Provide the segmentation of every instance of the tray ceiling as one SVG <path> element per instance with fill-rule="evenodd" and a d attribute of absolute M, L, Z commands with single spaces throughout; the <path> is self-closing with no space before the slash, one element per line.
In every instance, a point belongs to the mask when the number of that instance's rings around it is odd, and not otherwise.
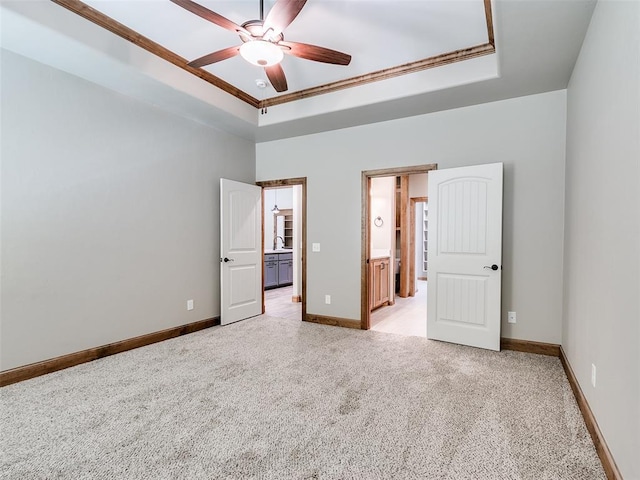
<path fill-rule="evenodd" d="M 290 90 L 280 95 L 271 88 L 258 90 L 254 80 L 265 77 L 261 69 L 235 59 L 205 68 L 191 68 L 186 63 L 206 53 L 240 43 L 237 35 L 198 17 L 167 0 L 36 0 L 1 0 L 0 5 L 0 45 L 3 51 L 10 51 L 187 118 L 259 142 L 401 118 L 566 88 L 595 5 L 595 0 L 558 1 L 554 0 L 308 0 L 300 15 L 284 32 L 286 40 L 314 44 L 343 51 L 354 57 L 348 67 L 323 64 L 292 57 L 283 59 Z M 238 23 L 258 17 L 258 0 L 218 1 L 202 0 L 203 5 Z M 273 0 L 266 0 L 265 12 L 272 8 Z"/>
<path fill-rule="evenodd" d="M 309 0 L 298 16 L 284 32 L 285 40 L 313 44 L 348 53 L 353 57 L 349 66 L 330 65 L 286 55 L 282 63 L 289 85 L 288 91 L 279 94 L 269 85 L 265 88 L 257 87 L 257 80 L 268 81 L 263 69 L 250 64 L 238 56 L 198 69 L 186 66 L 187 62 L 211 52 L 242 44 L 239 36 L 204 19 L 167 0 L 145 0 L 129 1 L 105 0 L 52 0 L 72 11 L 200 77 L 255 107 L 270 106 L 412 73 L 425 69 L 495 53 L 490 0 L 423 0 L 401 1 L 359 0 L 343 1 Z M 199 4 L 239 24 L 259 18 L 259 0 L 225 1 L 198 0 Z M 264 9 L 266 15 L 276 1 L 266 0 Z"/>

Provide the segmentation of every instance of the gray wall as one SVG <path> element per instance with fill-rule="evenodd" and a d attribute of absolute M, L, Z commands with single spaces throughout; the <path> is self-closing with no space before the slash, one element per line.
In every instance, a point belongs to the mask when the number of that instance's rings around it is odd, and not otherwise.
<path fill-rule="evenodd" d="M 565 295 L 562 345 L 607 442 L 625 479 L 640 479 L 640 355 L 640 232 L 640 2 L 601 2 L 597 5 L 568 89 L 565 254 Z M 591 386 L 591 364 L 597 367 L 596 387 Z"/>
<path fill-rule="evenodd" d="M 498 162 L 505 163 L 503 266 L 503 336 L 547 342 L 561 343 L 564 175 L 566 108 L 566 91 L 549 93 L 312 135 L 257 144 L 256 179 L 262 180 L 308 176 L 308 243 L 321 243 L 321 252 L 314 253 L 308 244 L 308 312 L 352 319 L 360 319 L 361 185 L 361 171 L 370 169 L 436 163 L 442 168 Z M 506 324 L 507 310 L 518 311 L 518 324 Z M 324 294 L 332 294 L 332 305 L 324 305 Z"/>
<path fill-rule="evenodd" d="M 219 315 L 219 177 L 251 182 L 255 180 L 255 144 L 165 112 L 4 50 L 2 54 L 2 128 L 1 345 L 0 369 L 6 369 Z M 195 310 L 187 312 L 186 300 L 195 300 Z"/>

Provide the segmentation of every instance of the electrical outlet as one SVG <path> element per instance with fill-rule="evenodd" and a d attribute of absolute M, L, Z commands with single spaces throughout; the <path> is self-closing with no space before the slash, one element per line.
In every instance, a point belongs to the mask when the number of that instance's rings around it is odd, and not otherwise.
<path fill-rule="evenodd" d="M 320 243 L 312 243 L 312 252 L 320 252 Z"/>
<path fill-rule="evenodd" d="M 194 301 L 193 299 L 189 299 L 188 301 L 187 299 L 187 310 L 189 311 L 194 309 Z"/>
<path fill-rule="evenodd" d="M 508 314 L 508 323 L 512 323 L 515 324 L 516 322 L 516 312 L 512 311 L 509 311 Z"/>
<path fill-rule="evenodd" d="M 591 382 L 593 387 L 595 388 L 596 386 L 596 368 L 595 364 L 592 364 L 591 375 Z"/>
<path fill-rule="evenodd" d="M 331 304 L 331 295 L 325 295 L 325 304 Z"/>

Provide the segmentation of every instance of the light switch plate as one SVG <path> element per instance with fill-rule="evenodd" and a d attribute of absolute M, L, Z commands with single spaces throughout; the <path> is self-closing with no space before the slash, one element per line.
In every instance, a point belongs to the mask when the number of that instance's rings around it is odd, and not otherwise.
<path fill-rule="evenodd" d="M 320 243 L 312 243 L 312 251 L 315 252 L 320 252 Z"/>

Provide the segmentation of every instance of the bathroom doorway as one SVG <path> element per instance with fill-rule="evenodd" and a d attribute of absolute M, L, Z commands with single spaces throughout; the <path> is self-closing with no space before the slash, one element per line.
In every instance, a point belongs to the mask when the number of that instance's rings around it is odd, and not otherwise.
<path fill-rule="evenodd" d="M 410 294 L 405 297 L 395 296 L 394 302 L 391 308 L 380 307 L 372 311 L 370 316 L 371 330 L 404 335 L 426 337 L 427 280 L 427 251 L 428 209 L 427 197 L 411 197 L 410 202 L 410 236 L 415 240 L 409 244 L 409 260 L 414 259 L 409 266 Z M 399 255 L 397 255 L 394 270 L 396 295 L 399 289 L 400 265 Z"/>
<path fill-rule="evenodd" d="M 435 169 L 437 165 L 424 165 L 415 167 L 399 168 L 363 172 L 362 285 L 361 328 L 407 335 L 426 336 L 426 319 L 427 267 L 426 263 L 428 218 L 427 171 Z"/>

